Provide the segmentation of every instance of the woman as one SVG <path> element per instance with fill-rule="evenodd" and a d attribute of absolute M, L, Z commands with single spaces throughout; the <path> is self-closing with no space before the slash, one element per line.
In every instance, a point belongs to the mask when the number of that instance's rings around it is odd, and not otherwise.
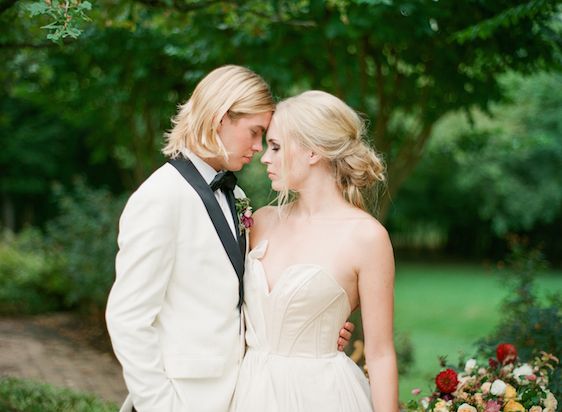
<path fill-rule="evenodd" d="M 267 150 L 263 157 L 273 189 L 280 193 L 280 206 L 262 208 L 254 214 L 255 223 L 250 233 L 251 251 L 247 257 L 245 280 L 245 307 L 247 351 L 239 375 L 233 409 L 240 412 L 359 411 L 396 412 L 398 408 L 396 357 L 393 342 L 393 293 L 394 263 L 392 249 L 387 233 L 381 224 L 366 212 L 361 191 L 383 181 L 383 166 L 379 158 L 363 141 L 364 123 L 354 111 L 338 98 L 322 91 L 308 91 L 278 104 L 267 134 Z M 365 344 L 365 354 L 371 386 L 361 371 L 344 353 L 338 352 L 335 344 L 339 329 L 351 312 L 361 307 Z M 288 202 L 289 192 L 295 193 L 295 200 Z"/>

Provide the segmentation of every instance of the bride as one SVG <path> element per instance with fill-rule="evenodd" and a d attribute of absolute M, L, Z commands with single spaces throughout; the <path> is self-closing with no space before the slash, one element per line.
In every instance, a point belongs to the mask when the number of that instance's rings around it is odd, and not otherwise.
<path fill-rule="evenodd" d="M 267 151 L 262 157 L 274 190 L 279 192 L 279 206 L 262 208 L 254 214 L 255 223 L 250 233 L 251 251 L 247 257 L 245 281 L 246 354 L 240 372 L 232 409 L 241 412 L 333 412 L 358 411 L 397 412 L 398 408 L 396 356 L 393 341 L 393 301 L 394 261 L 391 243 L 384 227 L 365 211 L 362 190 L 384 180 L 382 161 L 362 140 L 366 128 L 360 117 L 340 99 L 322 91 L 309 91 L 278 103 L 267 134 Z M 352 311 L 361 308 L 369 382 L 358 367 L 343 352 L 338 352 L 336 343 L 340 327 Z M 291 191 L 295 199 L 289 201 Z"/>

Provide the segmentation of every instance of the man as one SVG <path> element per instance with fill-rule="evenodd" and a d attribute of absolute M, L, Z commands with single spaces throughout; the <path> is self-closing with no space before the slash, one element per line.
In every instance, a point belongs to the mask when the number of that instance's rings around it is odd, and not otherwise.
<path fill-rule="evenodd" d="M 268 86 L 262 78 L 246 68 L 230 65 L 213 70 L 197 85 L 191 97 L 180 109 L 173 121 L 174 127 L 167 135 L 167 144 L 163 151 L 171 160 L 152 174 L 130 198 L 121 216 L 118 241 L 119 251 L 116 260 L 116 278 L 107 303 L 106 319 L 115 353 L 122 365 L 129 395 L 120 411 L 157 412 L 204 411 L 224 412 L 228 410 L 236 382 L 239 365 L 244 353 L 244 328 L 241 311 L 246 234 L 237 214 L 235 198 L 244 198 L 244 194 L 235 184 L 233 174 L 218 171 L 238 171 L 262 150 L 262 137 L 268 126 L 274 109 L 274 103 Z M 343 332 L 341 337 L 349 339 L 349 332 Z"/>

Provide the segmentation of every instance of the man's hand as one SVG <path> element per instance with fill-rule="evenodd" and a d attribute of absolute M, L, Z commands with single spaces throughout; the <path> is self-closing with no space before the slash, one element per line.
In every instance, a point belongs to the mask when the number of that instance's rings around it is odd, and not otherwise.
<path fill-rule="evenodd" d="M 349 343 L 353 332 L 355 328 L 354 324 L 350 322 L 346 322 L 343 327 L 340 331 L 338 341 L 338 350 L 342 352 Z"/>

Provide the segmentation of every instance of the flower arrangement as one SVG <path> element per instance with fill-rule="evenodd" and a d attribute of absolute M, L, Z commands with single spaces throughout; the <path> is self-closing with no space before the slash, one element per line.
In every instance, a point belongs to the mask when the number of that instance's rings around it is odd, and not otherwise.
<path fill-rule="evenodd" d="M 407 411 L 430 412 L 557 412 L 557 400 L 548 388 L 550 375 L 560 361 L 554 356 L 543 351 L 529 363 L 522 363 L 518 361 L 516 348 L 508 343 L 502 343 L 496 347 L 496 359 L 490 358 L 485 364 L 481 364 L 475 359 L 469 359 L 464 365 L 463 370 L 459 371 L 452 368 L 443 369 L 435 378 L 436 389 L 431 396 L 425 397 L 418 401 L 412 400 L 407 406 Z M 419 389 L 415 389 L 411 392 L 416 395 L 420 393 Z M 445 367 L 443 358 L 441 364 Z"/>
<path fill-rule="evenodd" d="M 236 198 L 235 204 L 236 208 L 236 212 L 239 218 L 239 229 L 241 235 L 245 230 L 249 230 L 253 225 L 254 223 L 252 215 L 252 208 L 250 204 L 250 199 L 246 197 L 241 198 Z"/>

